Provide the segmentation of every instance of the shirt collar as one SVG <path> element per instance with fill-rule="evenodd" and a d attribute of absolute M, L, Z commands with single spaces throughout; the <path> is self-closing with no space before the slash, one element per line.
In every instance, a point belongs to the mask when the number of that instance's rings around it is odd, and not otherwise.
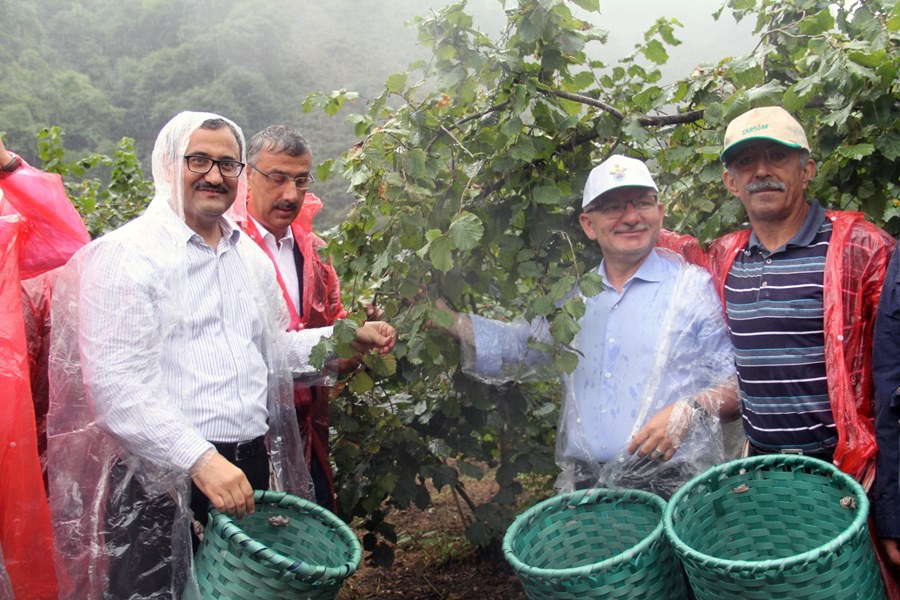
<path fill-rule="evenodd" d="M 658 282 L 662 281 L 665 275 L 665 271 L 663 261 L 654 248 L 651 251 L 641 264 L 636 272 L 625 283 L 623 287 L 628 286 L 630 282 L 636 279 L 649 282 Z M 613 287 L 609 282 L 606 275 L 606 262 L 603 258 L 599 267 L 599 273 L 603 279 L 603 284 L 607 287 L 611 288 Z"/>
<path fill-rule="evenodd" d="M 805 220 L 801 227 L 787 243 L 773 252 L 778 252 L 789 246 L 809 246 L 818 232 L 826 217 L 825 209 L 815 200 L 808 201 L 809 207 L 809 211 Z M 755 232 L 752 230 L 748 244 L 748 249 L 752 250 L 757 249 L 761 251 L 765 250 L 762 246 Z"/>
<path fill-rule="evenodd" d="M 278 248 L 278 243 L 286 243 L 289 248 L 293 248 L 294 242 L 294 238 L 291 226 L 288 227 L 284 236 L 279 240 L 275 238 L 274 234 L 267 229 L 258 221 L 254 217 L 248 213 L 247 217 L 252 220 L 257 230 L 263 238 L 263 240 L 273 248 Z"/>

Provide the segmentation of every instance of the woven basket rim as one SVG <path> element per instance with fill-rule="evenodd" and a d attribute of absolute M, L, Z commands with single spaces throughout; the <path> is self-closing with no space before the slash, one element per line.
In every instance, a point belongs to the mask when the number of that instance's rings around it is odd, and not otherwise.
<path fill-rule="evenodd" d="M 503 554 L 516 572 L 536 577 L 552 577 L 556 579 L 567 579 L 588 576 L 598 572 L 608 571 L 627 563 L 635 556 L 645 551 L 654 543 L 663 537 L 662 513 L 666 502 L 660 497 L 650 492 L 633 489 L 592 488 L 563 493 L 544 500 L 530 508 L 518 516 L 507 530 L 502 545 Z M 537 514 L 558 508 L 562 505 L 576 504 L 581 505 L 594 503 L 602 498 L 628 500 L 636 500 L 640 503 L 655 505 L 660 511 L 660 519 L 652 531 L 639 542 L 630 548 L 611 557 L 588 565 L 559 569 L 551 569 L 524 564 L 513 552 L 512 544 L 521 529 Z"/>
<path fill-rule="evenodd" d="M 802 564 L 816 562 L 822 556 L 829 556 L 859 533 L 862 528 L 867 526 L 869 503 L 864 489 L 856 480 L 833 465 L 819 459 L 797 454 L 771 454 L 737 459 L 715 466 L 699 474 L 684 484 L 671 498 L 666 506 L 662 520 L 666 535 L 680 556 L 717 568 L 727 568 L 733 571 L 762 571 L 774 568 L 782 570 Z M 804 552 L 780 559 L 766 559 L 757 561 L 724 559 L 703 553 L 687 545 L 675 532 L 673 516 L 678 506 L 694 487 L 710 479 L 723 475 L 730 475 L 739 470 L 771 466 L 790 466 L 794 465 L 813 468 L 842 481 L 852 491 L 857 503 L 857 512 L 853 520 L 844 531 L 824 544 Z"/>
<path fill-rule="evenodd" d="M 304 578 L 314 578 L 318 580 L 345 579 L 356 571 L 362 556 L 362 547 L 356 535 L 344 521 L 323 507 L 315 503 L 283 491 L 268 491 L 254 490 L 254 504 L 280 505 L 289 508 L 294 508 L 306 513 L 334 530 L 342 541 L 346 542 L 351 549 L 351 556 L 343 565 L 336 567 L 314 565 L 285 556 L 246 534 L 233 518 L 210 507 L 209 522 L 207 527 L 226 540 L 229 546 L 238 546 L 256 560 L 265 566 L 274 570 Z"/>

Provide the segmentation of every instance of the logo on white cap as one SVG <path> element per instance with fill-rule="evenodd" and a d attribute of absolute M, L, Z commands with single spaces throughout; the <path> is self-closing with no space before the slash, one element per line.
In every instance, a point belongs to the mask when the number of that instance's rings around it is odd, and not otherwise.
<path fill-rule="evenodd" d="M 646 165 L 640 160 L 619 155 L 614 155 L 592 169 L 585 184 L 582 207 L 585 208 L 599 197 L 607 192 L 620 187 L 633 186 L 650 188 L 658 192 L 658 189 Z"/>

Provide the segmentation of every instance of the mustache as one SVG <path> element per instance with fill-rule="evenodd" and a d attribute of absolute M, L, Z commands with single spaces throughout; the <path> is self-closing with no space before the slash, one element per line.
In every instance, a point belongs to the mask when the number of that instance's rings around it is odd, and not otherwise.
<path fill-rule="evenodd" d="M 625 226 L 619 227 L 614 230 L 614 233 L 630 233 L 644 231 L 649 231 L 650 227 L 645 224 L 638 224 L 631 226 Z"/>
<path fill-rule="evenodd" d="M 206 182 L 202 182 L 194 186 L 194 189 L 198 191 L 211 191 L 221 193 L 228 193 L 229 189 L 224 184 L 220 185 L 213 185 Z"/>
<path fill-rule="evenodd" d="M 751 181 L 746 187 L 746 191 L 751 194 L 766 191 L 786 191 L 786 185 L 779 180 L 773 177 L 769 177 L 764 179 Z"/>
<path fill-rule="evenodd" d="M 296 210 L 300 207 L 300 203 L 295 201 L 278 201 L 273 204 L 273 208 L 280 210 L 292 211 Z"/>

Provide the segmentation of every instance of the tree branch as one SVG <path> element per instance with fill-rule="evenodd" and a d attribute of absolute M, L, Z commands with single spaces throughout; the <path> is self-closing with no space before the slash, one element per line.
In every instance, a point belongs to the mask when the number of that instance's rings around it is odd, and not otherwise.
<path fill-rule="evenodd" d="M 661 126 L 696 122 L 702 118 L 704 113 L 704 109 L 701 109 L 676 115 L 656 116 L 645 116 L 638 119 L 639 123 L 644 126 Z M 598 108 L 620 120 L 625 119 L 625 114 L 610 105 L 590 97 L 558 90 L 540 90 L 544 93 L 551 94 L 556 96 L 562 98 Z"/>

